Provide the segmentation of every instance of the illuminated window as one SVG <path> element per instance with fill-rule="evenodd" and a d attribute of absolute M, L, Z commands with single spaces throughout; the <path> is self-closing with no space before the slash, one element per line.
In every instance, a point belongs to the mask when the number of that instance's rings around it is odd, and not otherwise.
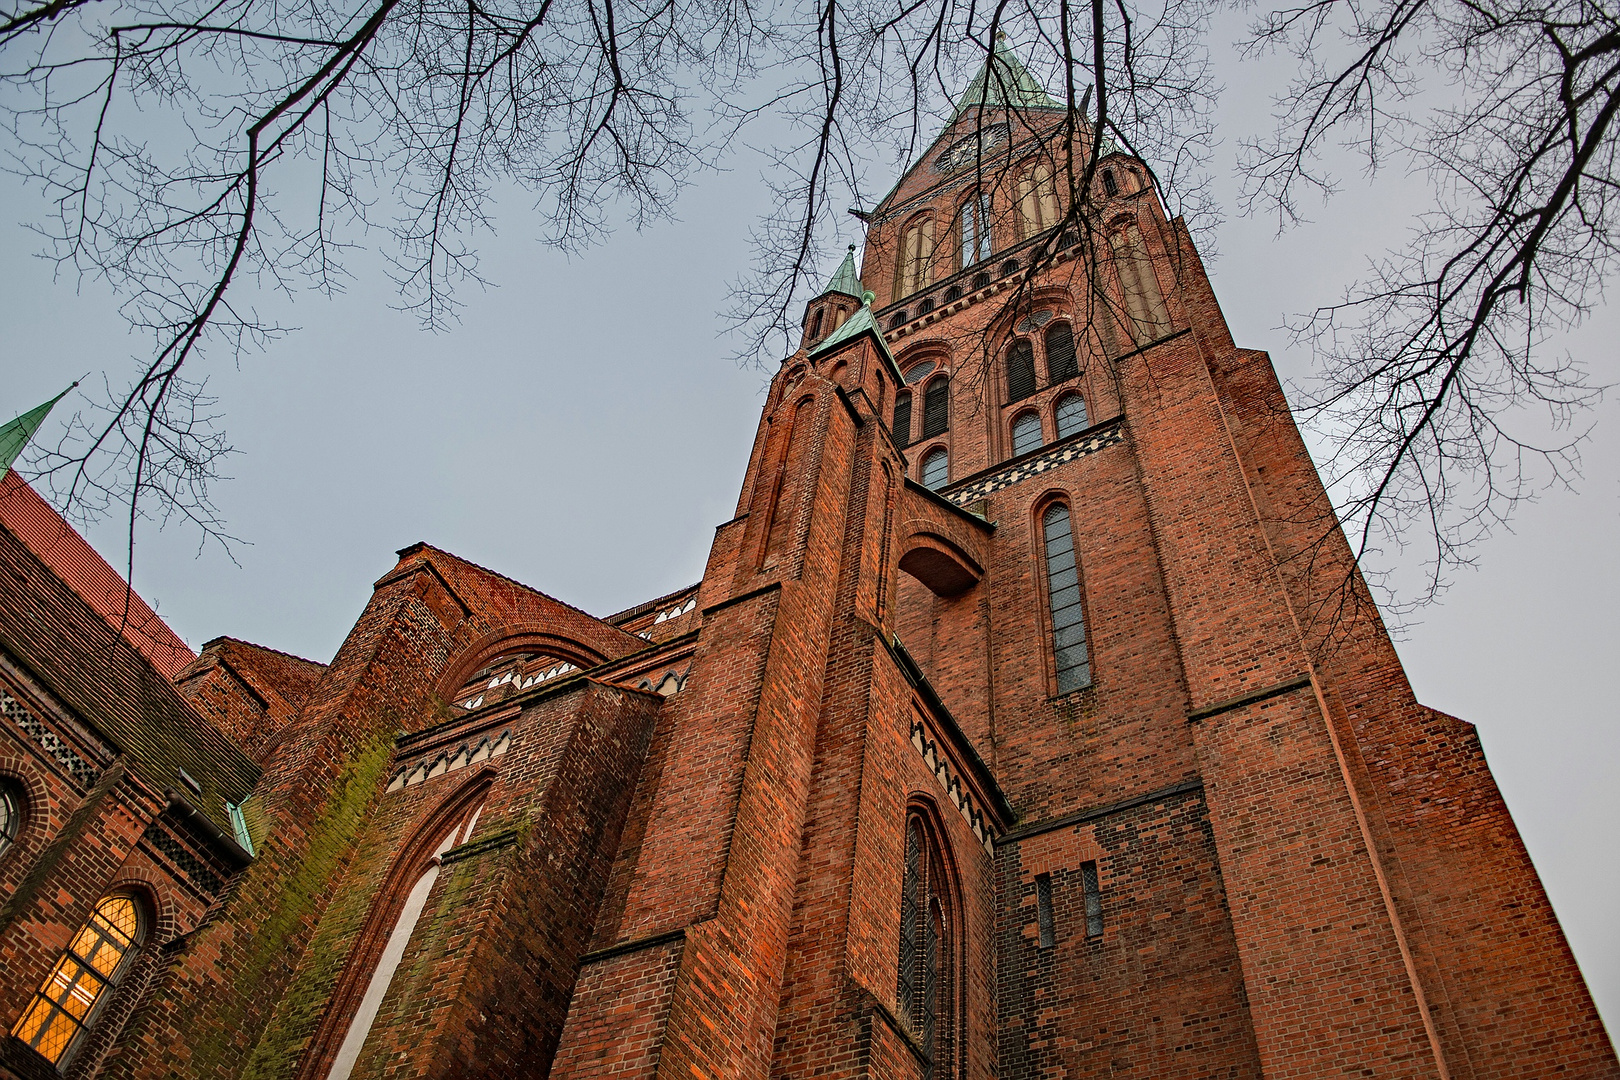
<path fill-rule="evenodd" d="M 142 929 L 140 912 L 133 897 L 123 894 L 106 897 L 98 903 L 88 922 L 80 929 L 11 1032 L 55 1065 L 60 1062 L 80 1033 L 92 1022 L 92 1012 L 108 997 L 139 946 Z"/>
<path fill-rule="evenodd" d="M 948 452 L 943 448 L 938 448 L 929 452 L 922 462 L 921 471 L 921 483 L 931 490 L 938 490 L 947 484 L 949 473 Z"/>
<path fill-rule="evenodd" d="M 1017 401 L 1032 395 L 1037 390 L 1033 347 L 1027 339 L 1017 339 L 1008 350 L 1006 364 L 1007 401 Z"/>
<path fill-rule="evenodd" d="M 926 1076 L 951 1077 L 956 1039 L 955 963 L 958 951 L 953 930 L 951 891 L 947 886 L 943 859 L 937 846 L 924 830 L 921 818 L 914 814 L 907 824 L 897 981 L 897 1012 L 912 1029 L 927 1060 Z"/>
<path fill-rule="evenodd" d="M 992 254 L 991 205 L 989 193 L 977 193 L 964 203 L 958 217 L 959 265 L 965 268 L 989 258 Z"/>
<path fill-rule="evenodd" d="M 1028 453 L 1039 448 L 1043 443 L 1042 425 L 1038 413 L 1026 412 L 1019 415 L 1012 425 L 1013 454 L 1016 456 Z"/>
<path fill-rule="evenodd" d="M 1053 653 L 1058 692 L 1064 693 L 1090 686 L 1091 678 L 1085 635 L 1080 582 L 1072 535 L 1070 511 L 1066 505 L 1058 503 L 1048 508 L 1043 516 L 1043 529 L 1053 640 Z"/>
<path fill-rule="evenodd" d="M 910 295 L 929 283 L 934 244 L 934 223 L 931 217 L 921 216 L 908 223 L 902 232 L 897 257 L 894 298 L 898 299 Z"/>
<path fill-rule="evenodd" d="M 1068 393 L 1059 398 L 1054 409 L 1057 429 L 1057 435 L 1060 440 L 1084 430 L 1088 425 L 1088 418 L 1084 401 L 1078 393 Z"/>

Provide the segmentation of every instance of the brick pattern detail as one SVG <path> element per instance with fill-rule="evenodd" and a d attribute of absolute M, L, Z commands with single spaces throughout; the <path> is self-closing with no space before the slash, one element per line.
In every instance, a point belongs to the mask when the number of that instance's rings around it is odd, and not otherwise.
<path fill-rule="evenodd" d="M 83 789 L 94 785 L 99 769 L 75 752 L 70 745 L 47 727 L 44 722 L 8 693 L 0 688 L 0 714 L 10 720 L 53 760 L 67 771 Z"/>
<path fill-rule="evenodd" d="M 1114 421 L 1075 436 L 1070 439 L 1027 457 L 1021 458 L 1011 465 L 961 485 L 953 485 L 942 493 L 959 506 L 966 506 L 1007 487 L 1037 478 L 1050 471 L 1084 456 L 1123 442 L 1122 422 Z"/>

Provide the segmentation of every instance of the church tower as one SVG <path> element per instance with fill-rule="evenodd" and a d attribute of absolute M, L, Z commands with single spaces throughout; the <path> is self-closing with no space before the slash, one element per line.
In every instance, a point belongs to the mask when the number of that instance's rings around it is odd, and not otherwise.
<path fill-rule="evenodd" d="M 16 562 L 0 611 L 0 677 L 26 740 L 4 728 L 0 794 L 16 793 L 16 845 L 0 847 L 0 966 L 0 1078 L 403 1080 L 515 1075 L 570 1080 L 1205 1078 L 1610 1078 L 1620 1065 L 1469 724 L 1418 704 L 1355 565 L 1266 355 L 1234 344 L 1184 223 L 1165 214 L 1144 163 L 1103 144 L 999 43 L 936 140 L 871 212 L 859 270 L 853 249 L 805 312 L 801 342 L 772 379 L 733 518 L 718 525 L 701 582 L 601 619 L 425 543 L 403 548 L 329 666 L 221 638 L 163 687 L 172 736 L 123 772 L 111 736 L 73 787 L 57 732 L 99 731 L 94 710 L 161 677 L 137 664 L 95 696 L 74 690 L 91 653 L 11 631 L 29 579 L 50 577 L 2 532 L 0 558 Z M 108 910 L 128 926 L 100 968 L 81 956 Z M 53 606 L 90 621 L 61 581 Z M 96 806 L 119 830 L 84 831 Z"/>

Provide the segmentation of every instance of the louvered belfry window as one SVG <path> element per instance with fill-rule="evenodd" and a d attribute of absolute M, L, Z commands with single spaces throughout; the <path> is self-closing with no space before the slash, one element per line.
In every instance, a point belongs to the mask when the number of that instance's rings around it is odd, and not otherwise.
<path fill-rule="evenodd" d="M 901 908 L 901 934 L 897 983 L 897 1012 L 915 1034 L 929 1063 L 925 1076 L 950 1077 L 955 1043 L 955 1006 L 952 967 L 954 954 L 950 915 L 940 854 L 925 832 L 920 819 L 914 814 L 908 822 Z"/>
<path fill-rule="evenodd" d="M 1079 372 L 1073 334 L 1069 324 L 1060 322 L 1053 325 L 1047 331 L 1045 337 L 1048 377 L 1050 383 L 1055 384 L 1077 377 Z"/>
<path fill-rule="evenodd" d="M 904 391 L 897 395 L 893 414 L 892 433 L 895 444 L 903 448 L 909 444 L 910 440 L 912 405 L 912 396 L 910 392 Z"/>
<path fill-rule="evenodd" d="M 949 425 L 949 388 L 947 378 L 941 377 L 930 383 L 925 391 L 923 425 L 921 437 L 928 438 L 945 432 Z"/>
<path fill-rule="evenodd" d="M 1069 507 L 1056 502 L 1042 515 L 1053 641 L 1053 653 L 1058 693 L 1065 693 L 1090 686 L 1091 678 L 1085 634 L 1080 582 L 1073 540 Z"/>
<path fill-rule="evenodd" d="M 1033 348 L 1028 340 L 1018 338 L 1008 350 L 1006 363 L 1007 401 L 1017 401 L 1032 395 L 1037 390 Z"/>

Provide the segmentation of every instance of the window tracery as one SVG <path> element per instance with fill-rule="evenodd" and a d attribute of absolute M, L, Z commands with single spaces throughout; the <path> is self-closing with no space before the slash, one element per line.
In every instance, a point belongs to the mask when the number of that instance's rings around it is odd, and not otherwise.
<path fill-rule="evenodd" d="M 902 298 L 910 295 L 928 284 L 934 251 L 934 222 L 931 216 L 924 215 L 913 219 L 903 229 L 897 254 L 894 298 Z"/>
<path fill-rule="evenodd" d="M 13 1028 L 12 1034 L 54 1064 L 60 1064 L 81 1033 L 93 1024 L 95 1012 L 106 1002 L 137 951 L 144 931 L 142 914 L 133 895 L 118 893 L 103 898 L 70 943 Z"/>
<path fill-rule="evenodd" d="M 897 1012 L 903 1022 L 912 1027 L 927 1061 L 926 1076 L 951 1077 L 957 1026 L 955 964 L 958 953 L 945 863 L 941 849 L 919 813 L 912 813 L 907 820 L 901 903 L 901 929 L 898 953 L 896 993 Z"/>

